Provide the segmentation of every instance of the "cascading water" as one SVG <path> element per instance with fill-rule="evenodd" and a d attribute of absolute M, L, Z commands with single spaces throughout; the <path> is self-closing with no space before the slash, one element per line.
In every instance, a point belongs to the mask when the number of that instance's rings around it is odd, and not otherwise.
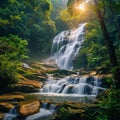
<path fill-rule="evenodd" d="M 85 29 L 84 28 L 86 23 L 82 23 L 84 24 L 80 24 L 78 28 L 74 30 L 67 30 L 60 33 L 53 39 L 52 50 L 53 60 L 54 58 L 56 63 L 60 69 L 71 70 L 73 69 L 73 64 L 72 62 L 75 57 L 78 53 L 79 49 L 80 49 L 82 44 L 84 40 Z"/>
<path fill-rule="evenodd" d="M 4 120 L 12 120 L 16 118 L 18 114 L 15 107 L 13 108 L 9 111 L 9 112 L 5 114 L 5 116 Z"/>
<path fill-rule="evenodd" d="M 99 93 L 105 90 L 106 89 L 102 87 L 103 78 L 102 80 L 102 78 L 92 77 L 88 77 L 82 76 L 84 77 L 76 76 L 68 76 L 66 77 L 58 80 L 48 79 L 48 80 L 45 85 L 41 90 L 42 93 L 56 93 L 60 95 L 70 95 L 75 96 L 75 95 L 79 96 L 77 95 L 82 96 L 95 96 Z"/>
<path fill-rule="evenodd" d="M 95 77 L 75 76 L 68 76 L 64 78 L 57 78 L 57 80 L 56 80 L 52 77 L 49 74 L 48 76 L 48 80 L 44 86 L 40 91 L 40 93 L 50 94 L 55 94 L 67 96 L 69 95 L 76 96 L 74 95 L 85 96 L 95 96 L 99 93 L 105 89 L 104 87 L 103 89 L 101 85 L 102 79 Z M 60 69 L 71 70 L 73 69 L 73 64 L 72 62 L 75 57 L 78 53 L 84 40 L 85 28 L 86 23 L 82 23 L 84 24 L 80 24 L 77 29 L 73 30 L 67 30 L 60 33 L 53 39 L 52 49 L 52 53 L 54 60 L 55 58 L 56 63 Z M 87 0 L 86 2 L 88 2 Z"/>
<path fill-rule="evenodd" d="M 48 103 L 47 105 L 47 103 L 42 103 L 40 110 L 41 111 L 37 113 L 29 116 L 24 120 L 47 120 L 48 118 L 52 120 L 53 116 L 53 115 L 56 111 L 56 105 L 52 104 L 49 105 L 49 108 L 47 108 Z"/>

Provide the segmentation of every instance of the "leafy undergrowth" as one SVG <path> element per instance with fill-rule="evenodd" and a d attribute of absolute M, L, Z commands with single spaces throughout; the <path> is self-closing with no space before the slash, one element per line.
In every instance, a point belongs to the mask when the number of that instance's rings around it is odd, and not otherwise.
<path fill-rule="evenodd" d="M 57 113 L 57 120 L 120 120 L 120 90 L 112 90 L 110 89 L 103 93 L 98 97 L 98 100 L 93 103 L 84 103 L 68 102 L 66 101 L 60 105 L 60 107 Z"/>
<path fill-rule="evenodd" d="M 98 113 L 99 109 L 98 105 L 94 103 L 83 103 L 77 102 L 79 103 L 73 102 L 64 102 L 61 106 L 58 111 L 57 119 L 60 120 L 91 120 L 95 119 L 95 117 Z"/>
<path fill-rule="evenodd" d="M 99 103 L 100 111 L 98 117 L 97 115 L 97 120 L 120 120 L 120 89 L 118 90 L 109 90 L 108 93 L 107 91 L 105 95 L 101 96 Z"/>

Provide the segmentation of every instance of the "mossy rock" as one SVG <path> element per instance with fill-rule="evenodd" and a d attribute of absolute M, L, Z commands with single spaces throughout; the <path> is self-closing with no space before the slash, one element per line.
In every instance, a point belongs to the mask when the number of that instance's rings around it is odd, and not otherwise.
<path fill-rule="evenodd" d="M 97 112 L 99 108 L 97 104 L 86 103 L 74 102 L 63 102 L 65 103 L 60 103 L 59 110 L 58 108 L 58 113 L 57 120 L 90 120 L 90 118 L 95 118 L 96 113 L 97 115 L 96 110 Z"/>

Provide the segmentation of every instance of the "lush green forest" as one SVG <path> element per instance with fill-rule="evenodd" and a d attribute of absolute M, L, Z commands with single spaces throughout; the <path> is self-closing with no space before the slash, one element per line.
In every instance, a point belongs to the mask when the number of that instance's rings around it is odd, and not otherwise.
<path fill-rule="evenodd" d="M 24 72 L 21 67 L 23 62 L 31 60 L 41 60 L 47 58 L 51 55 L 51 48 L 53 39 L 56 35 L 64 30 L 73 29 L 77 28 L 80 23 L 86 23 L 84 41 L 81 48 L 79 52 L 73 61 L 74 66 L 75 70 L 79 70 L 83 69 L 87 71 L 94 70 L 106 74 L 112 74 L 112 77 L 107 80 L 110 85 L 110 89 L 107 95 L 103 98 L 99 104 L 100 108 L 100 111 L 97 117 L 87 119 L 90 120 L 94 119 L 99 120 L 119 120 L 120 108 L 120 46 L 120 0 L 92 0 L 92 2 L 82 3 L 86 0 L 27 0 L 0 0 L 0 91 L 6 88 L 12 86 L 19 81 L 19 75 Z M 79 9 L 75 6 L 83 3 L 83 6 Z M 65 120 L 69 120 L 66 116 Z"/>

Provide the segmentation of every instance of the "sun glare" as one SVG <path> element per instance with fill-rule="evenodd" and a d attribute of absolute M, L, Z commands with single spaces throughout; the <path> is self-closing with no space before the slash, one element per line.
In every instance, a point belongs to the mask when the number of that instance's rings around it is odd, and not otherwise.
<path fill-rule="evenodd" d="M 84 11 L 85 9 L 85 5 L 86 4 L 82 3 L 78 5 L 77 4 L 76 9 L 78 9 Z"/>
<path fill-rule="evenodd" d="M 85 8 L 84 4 L 80 4 L 78 7 L 78 9 L 82 10 L 86 9 Z"/>

